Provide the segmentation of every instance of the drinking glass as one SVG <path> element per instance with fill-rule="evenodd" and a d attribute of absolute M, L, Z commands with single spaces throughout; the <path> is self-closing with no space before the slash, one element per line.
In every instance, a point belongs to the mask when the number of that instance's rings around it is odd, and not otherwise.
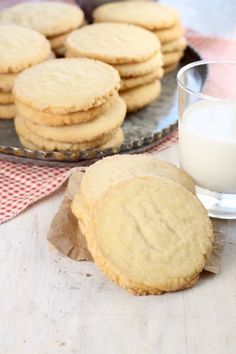
<path fill-rule="evenodd" d="M 177 76 L 179 97 L 179 148 L 180 164 L 183 169 L 192 177 L 196 184 L 196 191 L 198 196 L 208 211 L 209 216 L 225 219 L 236 219 L 236 62 L 232 61 L 224 61 L 211 60 L 207 61 L 198 61 L 185 66 L 179 71 Z"/>

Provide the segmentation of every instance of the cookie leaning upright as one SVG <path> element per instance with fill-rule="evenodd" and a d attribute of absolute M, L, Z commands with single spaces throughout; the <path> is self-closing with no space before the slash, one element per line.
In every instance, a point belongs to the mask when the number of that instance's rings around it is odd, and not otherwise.
<path fill-rule="evenodd" d="M 14 98 L 11 92 L 14 84 L 15 79 L 19 73 L 25 69 L 48 59 L 51 53 L 50 45 L 44 36 L 33 30 L 13 25 L 0 25 L 0 103 L 0 118 L 7 119 L 13 118 L 15 114 Z"/>
<path fill-rule="evenodd" d="M 121 82 L 120 93 L 126 102 L 128 111 L 136 110 L 146 105 L 159 96 L 161 88 L 160 81 L 163 75 L 162 62 L 162 56 L 160 50 L 160 43 L 156 36 L 148 31 L 137 26 L 125 24 L 111 23 L 101 23 L 84 27 L 70 34 L 66 41 L 66 53 L 67 57 L 86 57 L 100 60 L 113 66 L 119 73 L 121 77 Z M 153 92 L 148 95 L 144 99 L 137 88 L 141 87 L 145 88 L 150 83 L 154 84 Z M 126 99 L 126 95 L 134 95 L 132 102 Z"/>
<path fill-rule="evenodd" d="M 94 207 L 93 214 L 86 237 L 87 243 L 95 262 L 108 278 L 112 280 L 118 285 L 137 295 L 152 294 L 160 294 L 167 291 L 174 291 L 191 287 L 197 281 L 206 261 L 211 253 L 213 236 L 212 227 L 206 211 L 197 197 L 178 184 L 166 178 L 157 176 L 136 177 L 129 180 L 125 180 L 111 186 Z"/>
<path fill-rule="evenodd" d="M 195 194 L 195 186 L 193 180 L 183 170 L 179 169 L 172 164 L 148 155 L 116 155 L 104 158 L 89 166 L 84 175 L 79 190 L 76 194 L 72 203 L 72 210 L 74 214 L 78 219 L 83 230 L 86 229 L 90 219 L 91 211 L 97 202 L 110 186 L 125 179 L 129 179 L 133 177 L 142 176 L 163 176 L 180 184 L 191 192 Z"/>
<path fill-rule="evenodd" d="M 80 58 L 81 59 L 69 59 L 51 60 L 24 71 L 17 79 L 13 89 L 18 113 L 15 120 L 15 127 L 21 141 L 25 146 L 48 150 L 85 150 L 103 145 L 113 138 L 117 134 L 126 114 L 125 102 L 118 96 L 117 91 L 120 85 L 120 79 L 117 71 L 107 64 L 98 61 Z"/>
<path fill-rule="evenodd" d="M 111 22 L 135 24 L 151 31 L 158 37 L 162 45 L 162 52 L 164 55 L 164 66 L 165 72 L 173 70 L 177 65 L 183 54 L 183 52 L 186 47 L 186 41 L 184 37 L 184 30 L 181 24 L 178 12 L 173 8 L 169 6 L 155 2 L 140 1 L 136 2 L 132 1 L 119 1 L 119 2 L 104 4 L 95 9 L 93 15 L 95 22 Z"/>
<path fill-rule="evenodd" d="M 64 55 L 64 43 L 67 36 L 71 31 L 82 26 L 84 19 L 84 15 L 81 9 L 74 5 L 55 1 L 44 1 L 42 2 L 24 2 L 8 8 L 0 12 L 0 23 L 12 23 L 33 29 L 39 32 L 48 38 L 54 51 L 58 55 Z"/>

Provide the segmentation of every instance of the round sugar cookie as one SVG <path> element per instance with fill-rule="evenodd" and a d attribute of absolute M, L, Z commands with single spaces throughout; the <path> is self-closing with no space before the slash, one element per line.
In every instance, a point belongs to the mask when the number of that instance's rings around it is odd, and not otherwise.
<path fill-rule="evenodd" d="M 23 28 L 18 26 L 12 25 L 0 25 L 0 74 L 13 73 L 17 73 L 33 65 L 41 62 L 45 60 L 49 57 L 51 51 L 50 44 L 44 36 L 37 32 L 27 28 Z"/>
<path fill-rule="evenodd" d="M 130 112 L 137 110 L 144 107 L 153 101 L 157 98 L 158 98 L 161 92 L 161 84 L 159 80 L 156 80 L 152 82 L 141 86 L 129 89 L 125 91 L 120 91 L 120 95 L 125 102 L 127 107 L 127 111 Z"/>
<path fill-rule="evenodd" d="M 99 106 L 90 109 L 86 111 L 80 111 L 72 113 L 62 115 L 54 114 L 47 113 L 33 109 L 23 103 L 19 101 L 15 101 L 16 106 L 18 111 L 22 116 L 35 123 L 51 126 L 60 126 L 77 124 L 84 123 L 90 121 L 94 119 L 109 109 L 117 97 L 117 92 L 115 94 L 108 98 L 104 103 Z"/>
<path fill-rule="evenodd" d="M 10 93 L 4 93 L 0 92 L 0 104 L 5 104 L 14 103 L 14 98 L 12 94 Z"/>
<path fill-rule="evenodd" d="M 156 294 L 183 289 L 190 287 L 196 282 L 212 250 L 213 233 L 212 226 L 206 210 L 200 202 L 197 197 L 178 184 L 166 178 L 157 176 L 150 176 L 146 177 L 138 177 L 123 181 L 111 186 L 94 207 L 90 224 L 85 236 L 87 241 L 88 248 L 96 264 L 107 277 L 118 285 L 137 295 Z"/>
<path fill-rule="evenodd" d="M 50 150 L 62 150 L 66 150 L 65 147 L 70 147 L 69 151 L 70 150 L 80 150 L 77 148 L 86 148 L 86 144 L 71 144 L 73 145 L 65 144 L 65 146 L 64 145 L 60 143 L 55 144 L 55 142 L 51 142 L 45 141 L 39 137 L 36 137 L 36 140 L 41 142 L 41 147 L 31 142 L 25 138 L 21 135 L 18 136 L 18 137 L 22 145 L 27 148 L 31 150 L 39 150 L 43 148 L 45 148 L 45 144 L 51 148 Z M 123 133 L 121 128 L 119 128 L 117 132 L 116 132 L 110 137 L 108 141 L 103 144 L 98 146 L 100 150 L 118 146 L 122 144 L 124 137 L 123 138 Z M 87 149 L 87 150 L 91 149 L 93 144 L 88 144 Z M 59 147 L 59 149 L 55 149 L 55 147 Z M 26 127 L 25 133 L 27 132 L 27 128 Z M 106 139 L 107 138 L 103 138 L 101 141 Z M 62 148 L 60 149 L 60 145 Z M 96 144 L 95 141 L 94 144 Z"/>
<path fill-rule="evenodd" d="M 14 104 L 0 104 L 0 119 L 13 119 L 15 117 L 16 113 L 16 108 Z"/>
<path fill-rule="evenodd" d="M 142 76 L 150 73 L 157 69 L 163 65 L 163 60 L 161 52 L 159 52 L 146 61 L 138 63 L 125 64 L 121 64 L 113 65 L 113 66 L 119 73 L 121 77 L 121 78 Z"/>
<path fill-rule="evenodd" d="M 105 23 L 98 23 L 87 26 L 71 33 L 66 40 L 66 46 L 70 56 L 73 55 L 79 57 L 86 57 L 100 60 L 110 64 L 132 63 L 141 62 L 147 60 L 160 51 L 160 42 L 154 34 L 140 27 L 127 24 Z"/>
<path fill-rule="evenodd" d="M 161 28 L 168 28 L 174 25 L 179 19 L 179 15 L 177 11 L 172 7 L 158 3 L 150 1 L 138 1 L 133 2 L 129 1 L 126 2 L 122 1 L 106 4 L 97 7 L 93 13 L 93 17 L 96 22 L 118 22 L 134 24 L 148 29 L 153 30 Z"/>
<path fill-rule="evenodd" d="M 106 143 L 103 144 L 98 148 L 102 149 L 106 149 L 116 147 L 122 144 L 124 140 L 124 135 L 122 129 L 123 128 L 119 128 L 111 137 Z"/>
<path fill-rule="evenodd" d="M 163 68 L 159 67 L 152 72 L 148 74 L 142 76 L 129 78 L 122 78 L 121 80 L 121 84 L 120 91 L 124 91 L 128 89 L 134 88 L 152 82 L 156 79 L 160 79 L 159 80 L 163 77 L 164 72 Z"/>
<path fill-rule="evenodd" d="M 14 121 L 16 131 L 23 146 L 30 149 L 34 150 L 61 151 L 68 151 L 66 150 L 73 151 L 77 150 L 79 151 L 83 151 L 98 147 L 106 142 L 115 134 L 115 130 L 111 131 L 110 133 L 96 139 L 92 141 L 87 142 L 71 143 L 65 143 L 54 140 L 54 141 L 44 138 L 36 134 L 27 127 L 25 123 L 26 120 L 21 116 L 17 115 Z"/>
<path fill-rule="evenodd" d="M 166 53 L 171 53 L 176 51 L 180 51 L 183 52 L 187 45 L 187 42 L 184 36 L 181 37 L 172 41 L 168 42 L 164 44 L 162 44 L 162 52 L 165 56 Z"/>
<path fill-rule="evenodd" d="M 173 63 L 175 64 L 169 65 L 164 67 L 164 73 L 165 75 L 173 71 L 178 67 L 178 63 Z"/>
<path fill-rule="evenodd" d="M 0 74 L 0 90 L 1 92 L 10 93 L 12 90 L 16 76 L 16 74 L 9 74 L 5 73 L 7 74 Z"/>
<path fill-rule="evenodd" d="M 48 38 L 49 41 L 51 45 L 51 47 L 53 50 L 59 47 L 61 47 L 65 45 L 65 43 L 66 39 L 71 32 L 71 31 L 64 34 L 51 37 Z"/>
<path fill-rule="evenodd" d="M 110 186 L 123 180 L 138 176 L 146 176 L 150 175 L 157 176 L 162 176 L 174 181 L 190 191 L 190 192 L 195 193 L 195 185 L 191 177 L 186 173 L 172 164 L 158 159 L 149 155 L 116 155 L 104 158 L 89 166 L 84 175 L 78 192 L 76 193 L 72 203 L 72 210 L 75 216 L 79 219 L 82 228 L 87 225 L 91 211 L 97 202 L 107 190 Z"/>
<path fill-rule="evenodd" d="M 153 32 L 159 39 L 162 44 L 167 43 L 176 39 L 184 35 L 184 29 L 180 22 L 178 22 L 173 26 L 169 28 L 165 29 L 160 29 L 156 31 Z"/>
<path fill-rule="evenodd" d="M 41 2 L 24 2 L 8 8 L 0 12 L 0 23 L 13 23 L 25 27 L 31 28 L 41 33 L 46 36 L 53 36 L 65 33 L 78 27 L 82 24 L 84 19 L 84 15 L 81 9 L 75 5 L 63 3 L 58 1 L 45 1 Z"/>
<path fill-rule="evenodd" d="M 87 142 L 92 141 L 98 139 L 103 136 L 108 134 L 116 129 L 121 125 L 124 120 L 126 112 L 126 107 L 124 101 L 118 96 L 109 109 L 93 120 L 85 123 L 73 125 L 61 126 L 46 126 L 34 123 L 26 118 L 25 120 L 25 124 L 31 131 L 45 139 L 55 141 L 67 143 L 74 143 Z"/>
<path fill-rule="evenodd" d="M 110 66 L 104 63 L 90 59 L 80 58 L 73 58 L 69 59 L 51 60 L 35 66 L 19 74 L 15 82 L 13 93 L 16 99 L 30 107 L 37 110 L 49 113 L 58 114 L 65 114 L 85 110 L 99 106 L 105 102 L 110 96 L 117 92 L 120 84 L 120 80 L 118 72 Z"/>
<path fill-rule="evenodd" d="M 174 51 L 170 53 L 166 53 L 163 55 L 164 67 L 169 66 L 175 64 L 179 62 L 183 55 L 183 51 Z"/>

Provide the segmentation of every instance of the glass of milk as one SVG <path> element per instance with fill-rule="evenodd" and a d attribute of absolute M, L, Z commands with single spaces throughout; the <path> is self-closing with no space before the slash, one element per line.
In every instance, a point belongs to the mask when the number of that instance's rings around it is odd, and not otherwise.
<path fill-rule="evenodd" d="M 236 219 L 236 62 L 230 61 L 199 61 L 183 67 L 179 72 L 177 76 L 179 96 L 179 144 L 180 166 L 195 180 L 197 195 L 207 209 L 210 216 L 225 219 Z"/>

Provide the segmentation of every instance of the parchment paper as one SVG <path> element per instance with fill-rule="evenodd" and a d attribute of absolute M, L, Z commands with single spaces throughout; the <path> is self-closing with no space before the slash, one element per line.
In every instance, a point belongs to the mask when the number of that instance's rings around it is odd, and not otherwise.
<path fill-rule="evenodd" d="M 76 170 L 71 176 L 69 180 L 64 199 L 52 222 L 48 235 L 48 241 L 59 251 L 66 256 L 78 261 L 93 261 L 92 257 L 87 247 L 86 241 L 79 228 L 77 219 L 73 214 L 70 208 L 71 202 L 75 193 L 79 188 L 83 174 L 80 170 Z M 218 273 L 220 269 L 220 265 L 224 242 L 224 235 L 222 228 L 221 221 L 212 220 L 213 222 L 214 232 L 215 238 L 213 244 L 213 251 L 204 268 L 207 271 L 213 273 Z"/>

